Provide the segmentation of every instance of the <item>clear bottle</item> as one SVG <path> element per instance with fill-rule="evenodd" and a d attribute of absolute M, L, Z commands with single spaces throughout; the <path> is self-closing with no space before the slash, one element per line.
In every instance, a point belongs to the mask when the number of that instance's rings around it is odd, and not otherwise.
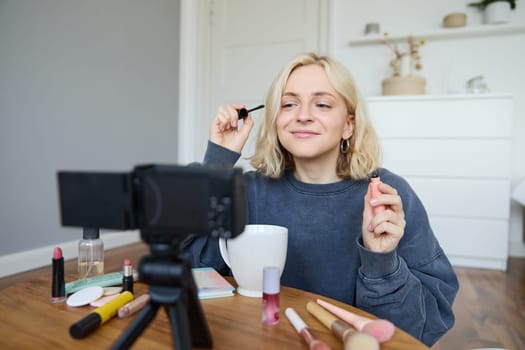
<path fill-rule="evenodd" d="M 263 286 L 262 309 L 262 316 L 261 320 L 264 325 L 276 325 L 279 321 L 280 305 L 280 271 L 278 267 L 263 267 Z"/>
<path fill-rule="evenodd" d="M 79 278 L 86 278 L 104 274 L 104 246 L 103 242 L 100 238 L 100 233 L 98 228 L 84 228 L 82 238 L 79 242 L 78 247 L 78 268 Z"/>

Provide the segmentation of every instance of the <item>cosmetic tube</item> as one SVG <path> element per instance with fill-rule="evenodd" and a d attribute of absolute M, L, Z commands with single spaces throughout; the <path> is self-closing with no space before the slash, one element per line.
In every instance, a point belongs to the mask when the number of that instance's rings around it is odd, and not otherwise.
<path fill-rule="evenodd" d="M 149 301 L 150 299 L 150 295 L 148 294 L 144 294 L 139 297 L 125 305 L 121 308 L 118 310 L 118 314 L 119 318 L 124 318 L 129 316 L 137 312 L 143 308 Z"/>
<path fill-rule="evenodd" d="M 276 325 L 279 321 L 280 280 L 280 271 L 278 267 L 264 267 L 263 272 L 263 280 L 262 315 L 262 323 L 268 325 Z"/>
<path fill-rule="evenodd" d="M 133 282 L 134 284 L 133 275 L 133 268 L 129 259 L 125 259 L 123 269 L 123 286 L 122 291 L 128 291 L 132 293 L 133 293 Z"/>
<path fill-rule="evenodd" d="M 64 272 L 64 260 L 61 248 L 55 246 L 52 259 L 52 290 L 51 303 L 57 303 L 64 302 L 66 299 L 65 287 Z"/>
<path fill-rule="evenodd" d="M 378 187 L 381 182 L 380 178 L 377 174 L 373 174 L 370 181 L 370 186 L 371 194 L 372 198 L 376 198 L 383 194 L 379 191 Z M 385 205 L 377 205 L 372 208 L 372 209 L 374 216 L 378 214 L 386 209 Z"/>
<path fill-rule="evenodd" d="M 133 300 L 133 295 L 131 292 L 125 291 L 115 298 L 93 311 L 82 319 L 72 325 L 69 330 L 71 336 L 76 339 L 81 339 L 88 335 L 100 326 L 115 316 L 120 308 Z"/>
<path fill-rule="evenodd" d="M 304 339 L 308 345 L 310 350 L 331 350 L 330 346 L 322 341 L 316 338 L 310 331 L 307 325 L 295 311 L 293 308 L 289 307 L 285 310 L 285 314 L 296 330 Z"/>

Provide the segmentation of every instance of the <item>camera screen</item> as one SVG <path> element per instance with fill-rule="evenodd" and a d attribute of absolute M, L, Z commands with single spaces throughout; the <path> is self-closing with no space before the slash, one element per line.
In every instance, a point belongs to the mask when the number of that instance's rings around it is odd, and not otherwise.
<path fill-rule="evenodd" d="M 209 186 L 206 174 L 191 174 L 163 173 L 161 174 L 149 174 L 142 179 L 140 192 L 141 196 L 140 202 L 142 207 L 140 211 L 143 216 L 140 221 L 140 227 L 148 229 L 168 230 L 175 228 L 183 233 L 188 233 L 205 234 L 208 230 Z"/>

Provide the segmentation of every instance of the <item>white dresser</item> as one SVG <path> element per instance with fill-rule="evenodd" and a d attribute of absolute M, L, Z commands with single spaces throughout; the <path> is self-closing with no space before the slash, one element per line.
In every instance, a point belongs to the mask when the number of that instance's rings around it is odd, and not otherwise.
<path fill-rule="evenodd" d="M 406 178 L 418 194 L 427 209 L 435 234 L 454 265 L 505 270 L 507 262 L 510 200 L 511 138 L 513 118 L 513 105 L 512 96 L 507 94 L 485 94 L 481 95 L 407 96 L 384 96 L 367 98 L 368 109 L 383 146 L 383 166 Z"/>

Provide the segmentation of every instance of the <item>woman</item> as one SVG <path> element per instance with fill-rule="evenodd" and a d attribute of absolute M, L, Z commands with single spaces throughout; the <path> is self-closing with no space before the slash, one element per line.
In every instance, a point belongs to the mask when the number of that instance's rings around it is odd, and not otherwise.
<path fill-rule="evenodd" d="M 329 58 L 307 53 L 294 58 L 275 79 L 267 96 L 265 113 L 252 162 L 255 171 L 245 173 L 250 224 L 273 224 L 287 227 L 289 236 L 287 259 L 281 280 L 281 284 L 317 293 L 354 305 L 379 317 L 389 320 L 430 346 L 454 324 L 452 304 L 458 288 L 457 278 L 448 260 L 432 232 L 425 209 L 415 193 L 404 179 L 379 166 L 380 156 L 379 143 L 352 78 L 342 65 Z M 239 104 L 219 107 L 211 128 L 205 163 L 233 165 L 237 160 L 254 124 L 250 115 L 238 126 L 237 110 L 245 106 Z M 217 240 L 209 237 L 198 237 L 184 249 L 191 254 L 194 266 L 212 266 L 224 275 L 230 272 L 219 254 Z M 383 180 L 379 187 L 381 195 L 371 199 L 369 180 L 374 172 Z M 386 210 L 373 215 L 373 207 L 385 206 Z"/>

